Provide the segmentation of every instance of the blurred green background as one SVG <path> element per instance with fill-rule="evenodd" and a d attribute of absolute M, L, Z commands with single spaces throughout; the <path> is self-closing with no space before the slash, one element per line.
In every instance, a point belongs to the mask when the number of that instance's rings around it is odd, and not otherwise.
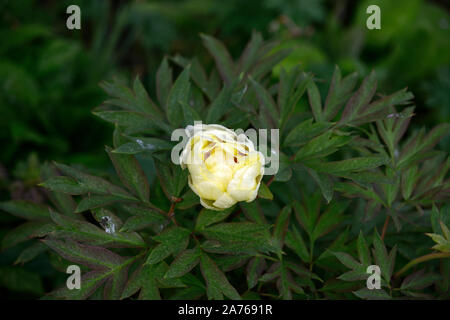
<path fill-rule="evenodd" d="M 130 79 L 139 74 L 150 93 L 154 94 L 154 75 L 163 56 L 196 56 L 207 63 L 213 63 L 202 46 L 199 33 L 210 34 L 222 40 L 233 54 L 241 52 L 253 30 L 261 31 L 265 38 L 279 40 L 276 50 L 288 47 L 294 51 L 279 65 L 288 68 L 299 63 L 324 81 L 330 79 L 335 63 L 340 66 L 344 74 L 356 71 L 364 76 L 375 68 L 379 81 L 378 91 L 382 94 L 393 92 L 406 86 L 415 94 L 416 116 L 411 127 L 425 126 L 429 128 L 437 123 L 450 121 L 450 25 L 448 1 L 400 0 L 244 0 L 129 1 L 107 0 L 0 0 L 0 199 L 31 199 L 40 203 L 44 197 L 35 186 L 39 178 L 40 163 L 50 160 L 66 163 L 76 163 L 99 169 L 108 169 L 110 165 L 104 150 L 104 144 L 111 144 L 112 127 L 91 114 L 91 110 L 107 98 L 98 85 L 100 81 L 113 78 Z M 31 292 L 25 287 L 15 287 L 14 277 L 30 277 L 29 281 L 40 281 L 33 271 L 43 269 L 39 261 L 24 268 L 9 269 L 20 249 L 2 251 L 0 258 L 0 293 L 27 297 L 41 296 L 41 292 Z M 66 7 L 75 3 L 81 7 L 81 30 L 67 30 L 66 25 Z M 381 7 L 381 30 L 367 30 L 366 25 L 366 7 L 375 3 Z M 8 215 L 0 215 L 0 238 L 18 222 Z M 448 138 L 441 143 L 444 149 L 450 150 Z M 273 77 L 277 77 L 279 68 L 275 68 Z"/>

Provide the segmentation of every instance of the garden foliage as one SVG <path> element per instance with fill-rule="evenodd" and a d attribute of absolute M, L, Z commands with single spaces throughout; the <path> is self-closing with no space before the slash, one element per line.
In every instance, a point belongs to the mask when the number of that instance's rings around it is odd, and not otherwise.
<path fill-rule="evenodd" d="M 48 206 L 24 200 L 13 200 L 0 203 L 0 209 L 27 221 L 3 237 L 3 250 L 21 243 L 27 244 L 15 263 L 24 265 L 41 255 L 48 255 L 49 267 L 64 271 L 69 264 L 78 264 L 83 268 L 81 290 L 67 290 L 64 280 L 43 298 L 94 299 L 324 299 L 360 298 L 364 299 L 427 298 L 448 298 L 450 275 L 449 158 L 446 152 L 437 150 L 435 146 L 450 130 L 450 123 L 442 123 L 429 130 L 408 131 L 409 122 L 414 121 L 414 96 L 406 88 L 390 94 L 377 93 L 377 75 L 373 72 L 361 81 L 356 73 L 343 75 L 337 65 L 331 79 L 321 79 L 297 66 L 279 70 L 277 77 L 271 72 L 282 59 L 291 54 L 289 49 L 272 51 L 276 43 L 264 41 L 259 33 L 255 33 L 239 57 L 233 58 L 221 41 L 207 35 L 201 35 L 204 46 L 215 61 L 215 67 L 206 69 L 198 58 L 165 57 L 155 75 L 156 95 L 150 95 L 138 76 L 128 85 L 119 80 L 100 83 L 109 98 L 92 113 L 114 125 L 113 144 L 104 148 L 116 172 L 94 173 L 75 164 L 47 163 L 41 169 L 42 187 L 46 189 Z M 257 200 L 217 212 L 201 208 L 198 197 L 187 187 L 187 171 L 169 161 L 171 149 L 178 142 L 170 140 L 172 130 L 192 124 L 195 120 L 221 124 L 229 128 L 280 129 L 280 171 L 274 176 L 264 178 Z M 372 291 L 366 288 L 367 266 L 376 264 L 381 268 L 382 289 Z"/>

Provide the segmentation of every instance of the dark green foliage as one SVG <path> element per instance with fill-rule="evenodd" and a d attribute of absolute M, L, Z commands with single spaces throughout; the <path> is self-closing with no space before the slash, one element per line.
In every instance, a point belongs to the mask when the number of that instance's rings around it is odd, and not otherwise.
<path fill-rule="evenodd" d="M 93 114 L 115 125 L 113 147 L 105 147 L 116 172 L 103 173 L 57 163 L 43 165 L 39 185 L 45 188 L 45 205 L 22 200 L 8 200 L 0 203 L 1 210 L 27 220 L 2 238 L 3 249 L 16 248 L 20 253 L 16 262 L 23 264 L 44 255 L 59 272 L 72 263 L 83 266 L 82 290 L 66 290 L 64 279 L 45 298 L 70 299 L 102 298 L 107 299 L 240 299 L 249 295 L 255 298 L 288 299 L 341 299 L 345 298 L 382 299 L 414 297 L 448 298 L 449 253 L 448 206 L 450 183 L 448 179 L 449 159 L 447 153 L 433 148 L 449 133 L 450 125 L 444 122 L 431 130 L 407 131 L 408 124 L 413 117 L 412 94 L 404 89 L 380 98 L 376 97 L 377 75 L 373 72 L 357 87 L 358 79 L 354 73 L 343 77 L 337 66 L 324 96 L 322 85 L 313 74 L 296 67 L 281 70 L 275 78 L 273 69 L 289 52 L 271 50 L 274 44 L 264 42 L 261 35 L 255 32 L 241 55 L 232 55 L 221 41 L 207 35 L 200 36 L 217 67 L 205 68 L 197 59 L 165 58 L 154 76 L 155 88 L 149 94 L 138 77 L 129 86 L 119 81 L 105 81 L 101 84 L 109 97 Z M 221 212 L 203 209 L 187 184 L 187 171 L 170 162 L 171 130 L 190 124 L 195 120 L 224 124 L 231 128 L 280 129 L 280 172 L 274 177 L 265 177 L 255 202 L 241 203 Z M 371 263 L 381 267 L 382 290 L 368 290 L 364 284 L 369 275 L 366 270 Z M 40 279 L 27 275 L 34 284 L 31 292 L 43 296 Z M 19 287 L 12 281 L 5 281 L 5 271 L 0 270 L 0 279 L 9 288 Z M 175 74 L 172 69 L 174 62 L 183 70 Z"/>

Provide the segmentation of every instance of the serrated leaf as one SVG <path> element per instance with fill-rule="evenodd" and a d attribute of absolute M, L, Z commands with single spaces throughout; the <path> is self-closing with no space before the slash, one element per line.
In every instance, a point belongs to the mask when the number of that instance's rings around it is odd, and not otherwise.
<path fill-rule="evenodd" d="M 15 265 L 18 264 L 23 264 L 28 262 L 32 260 L 41 254 L 48 250 L 48 247 L 44 244 L 40 242 L 36 242 L 22 251 L 14 263 Z"/>
<path fill-rule="evenodd" d="M 146 137 L 129 137 L 128 139 L 133 141 L 124 143 L 115 149 L 111 151 L 112 153 L 123 154 L 131 154 L 129 155 L 137 154 L 145 152 L 150 152 L 150 153 L 154 152 L 170 150 L 172 149 L 173 145 L 171 142 L 164 140 L 156 138 Z"/>
<path fill-rule="evenodd" d="M 30 201 L 22 200 L 9 200 L 11 201 L 0 202 L 0 209 L 5 211 L 13 215 L 27 220 L 44 221 L 48 221 L 50 218 L 49 208 L 46 206 L 34 203 Z"/>
<path fill-rule="evenodd" d="M 206 282 L 207 286 L 207 293 L 208 299 L 223 300 L 223 294 L 233 300 L 242 300 L 239 294 L 233 286 L 229 282 L 226 277 L 223 273 L 217 266 L 214 262 L 206 253 L 201 253 L 200 265 L 202 274 Z"/>
<path fill-rule="evenodd" d="M 370 75 L 366 77 L 358 90 L 349 100 L 342 114 L 340 122 L 342 124 L 351 122 L 370 102 L 372 98 L 376 91 L 377 86 L 377 82 L 375 73 L 373 70 Z"/>
<path fill-rule="evenodd" d="M 308 167 L 309 166 L 318 171 L 333 174 L 338 174 L 343 172 L 356 171 L 361 171 L 366 170 L 373 169 L 386 164 L 389 162 L 389 158 L 379 157 L 356 157 L 348 159 L 337 161 L 326 162 L 314 164 L 308 163 Z"/>
<path fill-rule="evenodd" d="M 288 135 L 284 141 L 284 146 L 299 146 L 304 144 L 323 133 L 331 127 L 332 123 L 328 122 L 323 122 L 313 123 L 313 119 L 311 118 L 297 125 Z"/>
<path fill-rule="evenodd" d="M 328 204 L 332 200 L 334 191 L 333 188 L 333 182 L 329 175 L 317 172 L 313 169 L 307 168 L 308 173 L 310 174 L 313 179 L 318 185 L 321 191 L 323 196 L 327 202 Z"/>
<path fill-rule="evenodd" d="M 357 246 L 358 256 L 361 263 L 365 266 L 367 266 L 371 264 L 371 259 L 370 252 L 364 237 L 362 231 L 360 231 L 357 241 Z"/>
<path fill-rule="evenodd" d="M 112 247 L 142 247 L 146 245 L 141 236 L 136 233 L 125 233 L 114 231 L 109 233 L 93 224 L 85 221 L 76 220 L 59 214 L 53 211 L 52 210 L 51 215 L 52 220 L 56 223 L 58 227 L 53 229 L 49 229 L 47 233 L 49 233 L 56 238 L 69 238 L 85 243 L 89 243 L 93 245 L 108 245 Z"/>
<path fill-rule="evenodd" d="M 300 99 L 303 95 L 308 85 L 312 79 L 312 75 L 302 72 L 297 80 L 294 84 L 294 89 L 292 93 L 288 98 L 288 102 L 280 106 L 280 118 L 279 125 L 281 129 L 284 127 L 287 121 L 294 111 L 295 107 Z"/>
<path fill-rule="evenodd" d="M 279 117 L 278 111 L 276 107 L 275 103 L 273 99 L 269 93 L 262 85 L 257 82 L 251 77 L 249 79 L 253 89 L 255 92 L 258 99 L 260 105 L 264 111 L 265 112 L 264 114 L 271 118 L 273 122 L 278 121 Z"/>
<path fill-rule="evenodd" d="M 322 122 L 324 119 L 322 112 L 322 106 L 320 93 L 314 81 L 310 81 L 307 87 L 307 90 L 309 101 L 310 106 L 315 119 L 318 122 Z"/>
<path fill-rule="evenodd" d="M 260 49 L 263 44 L 263 38 L 259 32 L 252 32 L 251 38 L 241 55 L 238 62 L 238 71 L 239 73 L 248 71 L 252 65 L 256 62 L 259 57 L 260 53 Z"/>
<path fill-rule="evenodd" d="M 30 222 L 26 222 L 14 228 L 8 232 L 4 235 L 1 242 L 1 247 L 3 251 L 14 246 L 20 243 L 30 240 L 36 232 L 38 232 L 48 225 L 48 223 L 41 221 L 32 221 Z"/>
<path fill-rule="evenodd" d="M 233 211 L 234 207 L 232 207 L 222 211 L 217 211 L 206 209 L 202 209 L 197 217 L 195 229 L 198 230 L 202 230 L 206 227 L 212 224 L 225 220 Z"/>
<path fill-rule="evenodd" d="M 190 232 L 189 230 L 179 227 L 173 227 L 168 229 L 167 229 L 157 236 L 153 237 L 154 240 L 160 243 L 151 251 L 145 263 L 146 264 L 155 264 L 161 261 L 167 257 L 172 254 L 176 254 L 185 249 L 188 243 Z"/>
<path fill-rule="evenodd" d="M 380 268 L 383 276 L 386 282 L 389 283 L 391 275 L 391 266 L 387 251 L 383 242 L 380 236 L 376 230 L 374 236 L 373 240 L 374 252 L 374 256 L 376 263 Z"/>
<path fill-rule="evenodd" d="M 303 238 L 298 230 L 294 225 L 292 229 L 287 232 L 285 240 L 286 245 L 296 253 L 300 258 L 303 262 L 310 262 L 310 255 L 308 251 L 308 249 L 303 239 Z"/>
<path fill-rule="evenodd" d="M 246 270 L 247 274 L 247 281 L 248 289 L 251 289 L 256 286 L 265 266 L 265 262 L 263 258 L 259 257 L 255 257 L 250 260 L 250 261 L 247 266 Z"/>
<path fill-rule="evenodd" d="M 311 140 L 296 153 L 294 160 L 297 161 L 304 161 L 310 159 L 321 157 L 322 158 L 335 152 L 341 147 L 347 144 L 352 140 L 352 136 L 342 136 L 334 135 L 332 131 L 328 131 L 323 134 Z"/>
<path fill-rule="evenodd" d="M 183 114 L 180 102 L 181 103 L 186 103 L 188 102 L 190 86 L 189 77 L 190 72 L 190 68 L 188 65 L 178 77 L 171 89 L 167 99 L 167 103 L 166 114 L 170 124 L 176 127 L 182 123 L 183 119 Z"/>
<path fill-rule="evenodd" d="M 78 204 L 74 212 L 79 213 L 92 209 L 105 206 L 111 204 L 115 202 L 123 201 L 123 198 L 112 195 L 103 195 L 87 194 L 87 196 L 83 197 L 79 203 Z"/>
<path fill-rule="evenodd" d="M 433 273 L 425 273 L 425 269 L 422 269 L 418 271 L 413 273 L 405 278 L 402 283 L 400 287 L 401 290 L 420 290 L 425 288 L 431 285 L 437 281 L 441 279 L 440 275 Z"/>
<path fill-rule="evenodd" d="M 172 70 L 169 66 L 168 61 L 165 56 L 160 66 L 157 71 L 156 76 L 156 89 L 158 100 L 161 106 L 166 108 L 167 104 L 167 99 L 169 95 L 170 90 L 172 86 Z"/>
<path fill-rule="evenodd" d="M 278 245 L 280 249 L 281 250 L 284 244 L 284 241 L 289 223 L 291 211 L 292 210 L 290 206 L 285 206 L 278 215 L 275 224 L 273 232 L 273 236 L 277 242 Z"/>
<path fill-rule="evenodd" d="M 333 253 L 339 261 L 347 267 L 351 269 L 359 269 L 361 268 L 361 264 L 357 261 L 350 255 L 344 252 L 333 252 Z"/>
<path fill-rule="evenodd" d="M 140 199 L 145 202 L 149 200 L 149 196 L 150 190 L 148 181 L 144 172 L 140 165 L 134 156 L 114 153 L 112 153 L 110 148 L 105 148 L 113 164 L 120 179 L 125 186 L 134 194 Z"/>
<path fill-rule="evenodd" d="M 342 203 L 344 202 L 334 202 L 329 205 L 327 209 L 320 217 L 317 221 L 314 227 L 311 237 L 312 241 L 314 241 L 319 238 L 328 233 L 344 220 L 343 214 L 348 206 L 348 202 Z"/>
<path fill-rule="evenodd" d="M 239 82 L 236 80 L 229 84 L 230 85 L 225 84 L 218 95 L 212 102 L 209 106 L 207 114 L 206 119 L 205 118 L 206 123 L 214 123 L 218 122 L 225 113 L 229 110 L 231 103 L 233 92 Z"/>
<path fill-rule="evenodd" d="M 353 73 L 342 79 L 341 73 L 339 67 L 335 65 L 335 67 L 327 97 L 325 102 L 324 111 L 324 119 L 328 121 L 332 120 L 336 115 L 339 111 L 344 102 L 347 100 L 356 84 L 358 77 L 356 73 Z"/>
<path fill-rule="evenodd" d="M 368 288 L 364 288 L 353 292 L 356 296 L 363 299 L 374 300 L 387 300 L 391 299 L 390 295 L 386 293 L 383 289 L 377 289 L 369 290 Z"/>
<path fill-rule="evenodd" d="M 75 179 L 78 184 L 85 193 L 90 192 L 98 194 L 113 195 L 123 198 L 123 199 L 134 200 L 135 198 L 123 189 L 117 186 L 116 186 L 104 179 L 84 173 L 74 168 L 61 164 L 56 164 L 59 170 Z"/>
<path fill-rule="evenodd" d="M 204 234 L 207 238 L 219 240 L 224 241 L 247 241 L 251 242 L 260 239 L 268 239 L 270 235 L 268 231 L 269 227 L 268 225 L 262 225 L 254 223 L 248 222 L 231 222 L 229 223 L 223 223 L 211 226 L 206 228 L 202 230 L 202 234 Z"/>
<path fill-rule="evenodd" d="M 194 249 L 188 249 L 180 253 L 175 259 L 170 266 L 167 272 L 165 273 L 164 278 L 177 278 L 182 276 L 190 271 L 199 263 L 200 259 L 201 252 L 199 248 L 195 247 Z"/>
<path fill-rule="evenodd" d="M 222 42 L 210 36 L 204 34 L 200 34 L 204 45 L 213 57 L 216 63 L 217 68 L 222 78 L 227 84 L 231 83 L 234 77 L 235 73 L 235 68 L 234 63 L 228 51 Z"/>

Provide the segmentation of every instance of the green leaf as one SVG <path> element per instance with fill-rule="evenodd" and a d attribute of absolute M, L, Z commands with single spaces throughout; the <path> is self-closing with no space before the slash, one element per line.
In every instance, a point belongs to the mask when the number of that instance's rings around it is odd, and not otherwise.
<path fill-rule="evenodd" d="M 277 108 L 273 99 L 269 93 L 262 85 L 257 82 L 251 77 L 249 77 L 249 80 L 251 84 L 253 89 L 255 92 L 259 102 L 265 112 L 265 113 L 269 118 L 270 116 L 273 121 L 278 121 L 279 117 Z"/>
<path fill-rule="evenodd" d="M 350 122 L 367 107 L 376 91 L 377 86 L 377 82 L 375 73 L 373 70 L 370 75 L 366 77 L 358 90 L 349 100 L 342 114 L 340 122 L 342 124 Z"/>
<path fill-rule="evenodd" d="M 30 201 L 22 200 L 12 200 L 4 202 L 0 202 L 0 209 L 9 213 L 13 215 L 27 220 L 44 221 L 48 221 L 50 218 L 49 208 L 45 206 L 34 203 Z"/>
<path fill-rule="evenodd" d="M 362 231 L 360 231 L 357 241 L 357 248 L 359 259 L 364 266 L 369 266 L 371 263 L 371 259 L 370 252 L 364 237 Z"/>
<path fill-rule="evenodd" d="M 136 76 L 134 81 L 133 84 L 133 89 L 136 103 L 140 106 L 141 109 L 146 111 L 147 113 L 158 117 L 158 118 L 162 118 L 162 114 L 161 112 L 156 105 L 149 96 L 147 91 L 144 87 L 138 76 Z"/>
<path fill-rule="evenodd" d="M 307 169 L 307 171 L 318 185 L 321 191 L 323 196 L 327 202 L 328 204 L 332 200 L 334 191 L 333 188 L 333 181 L 329 175 L 321 173 L 309 168 L 305 168 Z"/>
<path fill-rule="evenodd" d="M 280 249 L 281 250 L 284 244 L 284 242 L 289 222 L 291 211 L 292 210 L 290 206 L 285 206 L 278 215 L 275 224 L 273 232 L 273 236 L 277 242 L 278 245 Z"/>
<path fill-rule="evenodd" d="M 153 239 L 159 243 L 150 253 L 145 263 L 146 264 L 155 264 L 161 261 L 167 257 L 172 254 L 176 254 L 181 251 L 185 249 L 188 244 L 190 232 L 189 230 L 179 227 L 173 227 L 163 231 L 160 235 L 153 237 Z"/>
<path fill-rule="evenodd" d="M 202 230 L 206 227 L 217 222 L 219 222 L 225 220 L 233 211 L 234 207 L 232 207 L 222 211 L 218 211 L 206 209 L 202 209 L 199 214 L 197 218 L 196 223 L 195 230 Z"/>
<path fill-rule="evenodd" d="M 308 163 L 308 167 L 309 166 L 318 171 L 333 174 L 338 174 L 343 172 L 354 171 L 361 171 L 366 170 L 373 169 L 386 164 L 389 162 L 389 158 L 379 157 L 356 157 L 350 159 L 313 164 Z"/>
<path fill-rule="evenodd" d="M 302 148 L 296 153 L 294 160 L 297 161 L 303 161 L 320 157 L 322 158 L 335 152 L 339 150 L 339 148 L 347 144 L 352 140 L 352 136 L 342 136 L 334 135 L 332 131 L 328 131 L 311 140 Z"/>
<path fill-rule="evenodd" d="M 134 156 L 122 154 L 112 153 L 110 148 L 107 147 L 106 150 L 113 164 L 120 179 L 125 186 L 134 194 L 140 199 L 145 202 L 149 200 L 149 196 L 150 190 L 148 181 L 144 172 L 140 165 Z"/>
<path fill-rule="evenodd" d="M 139 266 L 131 276 L 124 290 L 121 298 L 124 299 L 133 295 L 139 291 L 138 300 L 159 300 L 162 299 L 158 288 L 181 287 L 185 286 L 180 280 L 176 279 L 163 280 L 163 277 L 169 268 L 165 262 L 160 262 L 162 263 L 150 265 L 146 264 Z"/>
<path fill-rule="evenodd" d="M 113 195 L 123 198 L 124 199 L 132 200 L 136 199 L 123 189 L 119 187 L 112 184 L 104 179 L 86 174 L 74 168 L 61 164 L 56 164 L 59 170 L 75 179 L 81 189 L 84 190 L 84 193 L 90 192 L 98 194 Z"/>
<path fill-rule="evenodd" d="M 275 53 L 266 55 L 266 56 L 258 61 L 256 65 L 253 66 L 250 73 L 256 81 L 257 80 L 262 78 L 265 75 L 273 70 L 274 66 L 275 66 L 283 60 L 293 51 L 290 47 L 285 49 L 277 50 Z M 270 49 L 274 44 L 269 43 L 264 45 L 261 51 L 263 52 Z"/>
<path fill-rule="evenodd" d="M 201 254 L 199 247 L 195 247 L 194 249 L 189 249 L 181 252 L 175 259 L 170 266 L 168 270 L 164 276 L 164 278 L 177 278 L 182 276 L 190 271 L 199 263 Z"/>
<path fill-rule="evenodd" d="M 427 152 L 430 150 L 445 136 L 450 132 L 450 123 L 443 123 L 438 125 L 432 130 L 423 138 L 424 130 L 418 132 L 410 138 L 408 142 L 404 146 L 397 163 L 397 168 L 401 169 L 405 168 L 424 158 L 428 157 L 434 154 Z"/>
<path fill-rule="evenodd" d="M 51 210 L 51 217 L 58 227 L 54 230 L 49 230 L 51 235 L 56 238 L 68 238 L 76 240 L 80 242 L 87 243 L 94 245 L 107 245 L 113 247 L 141 247 L 145 246 L 145 243 L 141 237 L 141 236 L 136 233 L 109 232 L 109 233 L 93 224 L 85 221 L 76 220 L 59 214 Z"/>
<path fill-rule="evenodd" d="M 411 290 L 409 289 L 417 290 L 421 290 L 431 285 L 437 281 L 441 279 L 440 275 L 433 273 L 425 273 L 425 269 L 422 269 L 418 271 L 413 273 L 405 278 L 402 283 L 400 287 L 401 290 Z"/>
<path fill-rule="evenodd" d="M 374 121 L 383 119 L 389 116 L 390 112 L 390 107 L 399 104 L 405 104 L 410 103 L 410 100 L 414 97 L 412 93 L 408 92 L 406 88 L 383 98 L 375 101 L 364 107 L 355 115 L 351 121 L 351 124 L 355 126 Z"/>
<path fill-rule="evenodd" d="M 170 127 L 164 122 L 163 122 L 158 118 L 153 117 L 148 114 L 143 113 L 134 111 L 114 110 L 109 110 L 97 109 L 93 111 L 93 114 L 101 118 L 106 121 L 113 123 L 121 127 L 125 133 L 145 132 L 149 130 L 156 130 L 158 129 L 168 133 L 172 133 Z"/>
<path fill-rule="evenodd" d="M 222 42 L 212 37 L 205 34 L 200 34 L 204 45 L 213 57 L 216 63 L 217 68 L 222 78 L 227 84 L 231 83 L 234 77 L 235 73 L 235 68 L 234 63 L 228 51 Z"/>
<path fill-rule="evenodd" d="M 299 78 L 294 85 L 294 90 L 292 94 L 289 98 L 288 102 L 280 106 L 280 119 L 279 123 L 281 129 L 284 128 L 285 124 L 294 111 L 295 107 L 300 99 L 303 95 L 308 85 L 312 79 L 312 75 L 302 72 Z"/>
<path fill-rule="evenodd" d="M 262 181 L 261 180 L 260 186 L 258 192 L 258 197 L 265 199 L 272 200 L 273 200 L 273 195 L 268 186 Z"/>
<path fill-rule="evenodd" d="M 313 123 L 313 118 L 306 120 L 296 126 L 288 135 L 284 141 L 284 146 L 299 146 L 304 144 L 323 133 L 331 127 L 332 123 L 328 122 L 323 122 Z"/>
<path fill-rule="evenodd" d="M 89 192 L 89 188 L 85 186 L 81 185 L 75 180 L 71 178 L 64 176 L 57 176 L 47 180 L 43 183 L 39 184 L 39 185 L 48 189 L 55 192 L 59 192 L 66 193 L 72 195 L 80 195 Z"/>
<path fill-rule="evenodd" d="M 121 145 L 115 149 L 111 151 L 112 153 L 125 154 L 136 154 L 144 152 L 154 152 L 170 150 L 172 149 L 173 145 L 171 142 L 164 140 L 156 138 L 146 137 L 128 137 L 133 141 L 127 142 Z"/>
<path fill-rule="evenodd" d="M 256 286 L 265 266 L 265 262 L 263 258 L 259 257 L 253 257 L 248 264 L 246 271 L 247 271 L 247 282 L 248 288 L 249 290 Z"/>
<path fill-rule="evenodd" d="M 356 296 L 363 299 L 372 300 L 387 300 L 391 299 L 390 295 L 386 293 L 383 289 L 375 289 L 371 290 L 367 288 L 364 288 L 353 292 Z"/>
<path fill-rule="evenodd" d="M 256 62 L 259 57 L 261 48 L 263 44 L 263 39 L 260 32 L 252 32 L 251 38 L 240 57 L 238 63 L 238 72 L 240 73 L 248 71 L 252 65 Z"/>
<path fill-rule="evenodd" d="M 206 119 L 205 118 L 206 123 L 214 123 L 218 122 L 225 113 L 229 110 L 231 103 L 233 93 L 239 81 L 235 80 L 229 85 L 225 84 L 216 98 L 212 102 L 209 106 L 207 114 Z"/>
<path fill-rule="evenodd" d="M 300 233 L 297 228 L 293 225 L 292 229 L 287 232 L 285 240 L 286 245 L 296 253 L 300 258 L 303 262 L 310 262 L 310 255 L 308 251 L 308 249 Z"/>
<path fill-rule="evenodd" d="M 338 66 L 336 66 L 334 71 L 329 90 L 326 100 L 323 113 L 325 120 L 329 121 L 333 119 L 339 111 L 341 107 L 351 94 L 356 84 L 358 77 L 356 73 L 353 73 L 342 79 L 340 70 Z"/>
<path fill-rule="evenodd" d="M 169 200 L 173 202 L 173 197 L 178 198 L 181 194 L 183 190 L 187 183 L 189 171 L 181 169 L 181 166 L 170 164 L 172 163 L 164 163 L 158 160 L 159 161 L 155 161 L 156 172 L 164 192 Z"/>
<path fill-rule="evenodd" d="M 30 221 L 32 222 L 27 222 L 20 225 L 14 228 L 5 234 L 2 239 L 1 246 L 2 250 L 5 250 L 18 244 L 29 240 L 32 238 L 34 233 L 38 232 L 44 228 L 49 224 L 41 221 Z"/>
<path fill-rule="evenodd" d="M 190 65 L 183 70 L 183 71 L 178 77 L 171 89 L 168 96 L 167 101 L 167 105 L 166 114 L 170 124 L 176 127 L 182 123 L 183 119 L 183 114 L 181 106 L 181 103 L 188 103 L 189 94 L 190 86 L 189 78 L 190 70 Z"/>
<path fill-rule="evenodd" d="M 44 252 L 47 251 L 48 247 L 44 244 L 40 242 L 36 242 L 22 251 L 14 263 L 15 265 L 18 264 L 23 264 L 28 262 L 32 260 Z"/>
<path fill-rule="evenodd" d="M 72 196 L 64 193 L 58 192 L 52 192 L 50 191 L 47 193 L 50 200 L 56 207 L 58 211 L 66 215 L 71 216 L 76 218 L 80 218 L 79 215 L 74 214 L 75 209 L 76 207 L 76 203 Z M 41 169 L 41 180 L 45 181 L 57 175 L 56 168 L 52 165 L 48 163 L 44 163 Z"/>
<path fill-rule="evenodd" d="M 262 225 L 254 223 L 248 222 L 233 222 L 229 223 L 223 223 L 211 226 L 202 230 L 202 234 L 203 234 L 209 239 L 213 239 L 225 241 L 247 241 L 251 242 L 260 239 L 267 239 L 271 236 L 268 231 L 269 227 L 268 225 Z"/>
<path fill-rule="evenodd" d="M 266 223 L 266 220 L 256 201 L 250 203 L 244 202 L 239 203 L 239 205 L 243 211 L 246 217 L 250 220 L 257 223 L 264 224 Z"/>
<path fill-rule="evenodd" d="M 170 90 L 172 86 L 172 70 L 169 66 L 168 61 L 165 56 L 160 66 L 157 71 L 156 78 L 156 87 L 157 97 L 160 105 L 167 109 L 167 99 L 169 95 Z"/>
<path fill-rule="evenodd" d="M 321 122 L 324 121 L 324 117 L 322 113 L 322 109 L 321 98 L 320 93 L 314 81 L 310 81 L 307 87 L 307 90 L 309 101 L 314 117 L 317 122 Z"/>
<path fill-rule="evenodd" d="M 374 252 L 374 256 L 376 263 L 376 264 L 380 266 L 381 272 L 386 282 L 389 283 L 391 275 L 391 266 L 387 251 L 383 242 L 380 236 L 377 231 L 375 231 L 373 240 Z"/>
<path fill-rule="evenodd" d="M 43 243 L 55 251 L 64 258 L 72 262 L 78 263 L 92 269 L 110 269 L 115 267 L 124 262 L 124 258 L 111 251 L 101 247 L 80 244 L 74 241 L 70 240 L 61 241 L 61 240 L 49 239 L 42 240 Z"/>
<path fill-rule="evenodd" d="M 312 234 L 312 242 L 319 238 L 328 233 L 344 220 L 343 214 L 348 206 L 349 202 L 334 202 L 329 205 L 327 209 L 320 217 L 315 225 L 314 230 Z"/>
<path fill-rule="evenodd" d="M 361 264 L 348 254 L 343 252 L 333 252 L 333 253 L 339 261 L 347 267 L 351 269 L 359 269 L 361 268 Z"/>
<path fill-rule="evenodd" d="M 112 195 L 98 195 L 92 194 L 92 195 L 88 193 L 87 196 L 83 197 L 81 201 L 78 204 L 74 212 L 79 213 L 92 209 L 105 206 L 111 204 L 115 202 L 123 201 L 123 198 Z"/>
<path fill-rule="evenodd" d="M 120 230 L 120 232 L 127 232 L 141 230 L 146 228 L 153 224 L 158 224 L 160 225 L 167 220 L 163 218 L 163 217 L 155 213 L 155 217 L 159 217 L 156 219 L 152 219 L 148 217 L 150 216 L 133 216 L 127 219 L 123 225 Z"/>
<path fill-rule="evenodd" d="M 219 269 L 215 263 L 206 253 L 202 253 L 200 260 L 201 271 L 207 285 L 207 293 L 208 299 L 223 300 L 223 294 L 233 300 L 242 300 L 239 294 L 233 286 L 229 282 L 223 272 Z"/>

